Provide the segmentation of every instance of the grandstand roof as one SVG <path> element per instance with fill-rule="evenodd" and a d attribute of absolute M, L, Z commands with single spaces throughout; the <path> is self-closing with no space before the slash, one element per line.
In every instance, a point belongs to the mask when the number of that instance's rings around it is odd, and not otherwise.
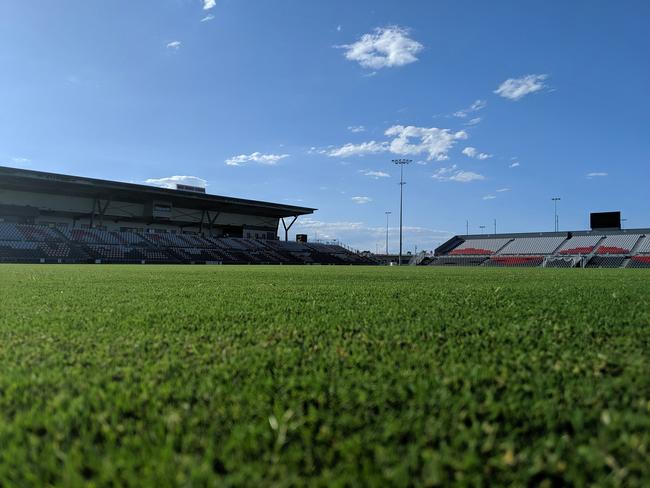
<path fill-rule="evenodd" d="M 181 190 L 154 187 L 145 185 L 112 181 L 14 168 L 0 166 L 0 188 L 48 194 L 85 196 L 106 199 L 110 198 L 139 203 L 160 200 L 172 203 L 176 207 L 205 210 L 216 210 L 234 213 L 278 218 L 311 214 L 317 209 L 312 208 L 199 193 Z"/>

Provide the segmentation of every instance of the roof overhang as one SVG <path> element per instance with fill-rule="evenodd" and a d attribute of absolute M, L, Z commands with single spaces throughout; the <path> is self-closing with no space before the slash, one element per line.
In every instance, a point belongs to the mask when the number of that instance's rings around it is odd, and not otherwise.
<path fill-rule="evenodd" d="M 29 170 L 0 166 L 0 189 L 4 189 L 57 195 L 78 196 L 136 203 L 145 203 L 155 201 L 171 202 L 174 207 L 278 218 L 311 214 L 317 209 L 282 204 L 206 194 L 127 183 Z"/>

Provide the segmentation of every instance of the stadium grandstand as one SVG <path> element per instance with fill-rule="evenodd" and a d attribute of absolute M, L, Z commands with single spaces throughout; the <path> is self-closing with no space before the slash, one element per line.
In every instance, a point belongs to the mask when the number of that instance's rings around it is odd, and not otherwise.
<path fill-rule="evenodd" d="M 0 262 L 70 263 L 249 264 L 337 264 L 356 265 L 376 263 L 370 256 L 351 251 L 340 245 L 288 241 L 289 230 L 300 216 L 312 214 L 316 209 L 303 207 L 220 196 L 207 194 L 203 188 L 180 185 L 173 189 L 4 167 L 0 167 Z M 280 224 L 284 233 L 284 240 L 279 239 Z"/>
<path fill-rule="evenodd" d="M 600 268 L 650 268 L 650 229 L 624 229 L 611 228 L 586 231 L 514 234 L 478 235 L 456 236 L 437 248 L 432 256 L 427 256 L 420 260 L 420 264 L 434 266 L 476 266 L 499 267 Z"/>

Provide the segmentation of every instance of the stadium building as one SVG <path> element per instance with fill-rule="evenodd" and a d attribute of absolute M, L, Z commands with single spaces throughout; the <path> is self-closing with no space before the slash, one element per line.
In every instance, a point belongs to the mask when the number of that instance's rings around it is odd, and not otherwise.
<path fill-rule="evenodd" d="M 5 167 L 0 167 L 0 262 L 74 262 L 199 263 L 369 264 L 370 260 L 339 246 L 288 241 L 288 231 L 300 216 L 312 214 L 316 209 L 207 194 L 204 188 L 181 185 L 171 189 Z M 279 230 L 283 232 L 284 242 L 278 238 Z"/>
<path fill-rule="evenodd" d="M 650 268 L 650 229 L 621 229 L 620 212 L 591 213 L 591 230 L 583 231 L 456 236 L 437 248 L 433 256 L 423 256 L 418 264 L 437 266 L 534 267 L 569 268 L 575 267 L 590 268 Z"/>

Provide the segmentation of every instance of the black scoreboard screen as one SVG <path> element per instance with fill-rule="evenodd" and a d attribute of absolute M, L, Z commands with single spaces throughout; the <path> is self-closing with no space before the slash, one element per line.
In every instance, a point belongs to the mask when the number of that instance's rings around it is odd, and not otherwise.
<path fill-rule="evenodd" d="M 621 229 L 621 214 L 620 210 L 615 212 L 605 212 L 591 213 L 591 216 L 590 220 L 591 224 L 591 229 Z"/>

